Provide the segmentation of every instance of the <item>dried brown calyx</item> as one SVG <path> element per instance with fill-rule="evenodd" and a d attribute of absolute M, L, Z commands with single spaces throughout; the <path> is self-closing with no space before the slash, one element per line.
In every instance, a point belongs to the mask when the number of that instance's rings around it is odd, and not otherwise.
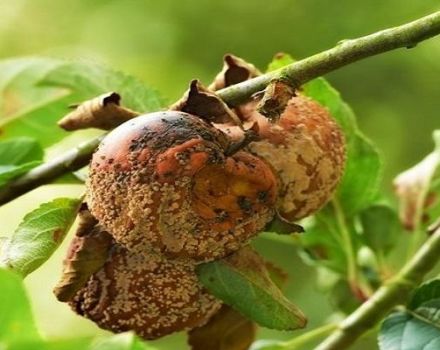
<path fill-rule="evenodd" d="M 245 149 L 251 153 L 268 162 L 271 166 L 278 178 L 278 190 L 277 211 L 283 219 L 294 221 L 312 214 L 324 206 L 331 197 L 342 176 L 345 162 L 345 140 L 342 132 L 325 107 L 298 92 L 296 96 L 290 97 L 292 92 L 285 89 L 285 82 L 275 81 L 266 97 L 270 104 L 265 106 L 275 113 L 270 120 L 258 112 L 257 107 L 260 102 L 258 98 L 245 103 L 237 107 L 235 111 L 242 121 L 245 130 L 256 123 L 258 127 L 258 140 L 250 143 Z M 219 123 L 215 126 L 234 139 L 243 139 L 243 131 L 238 127 L 223 123 Z M 217 88 L 227 87 L 227 79 L 223 79 L 224 84 L 215 84 Z M 281 109 L 274 108 L 270 103 L 278 102 Z M 253 65 L 248 65 L 249 75 L 253 72 Z M 227 75 L 227 68 L 222 74 Z M 217 77 L 216 81 L 223 81 Z"/>
<path fill-rule="evenodd" d="M 136 118 L 122 125 L 110 133 L 103 141 L 92 159 L 87 194 L 87 201 L 92 213 L 103 227 L 113 235 L 117 241 L 132 251 L 147 252 L 152 249 L 170 257 L 206 261 L 220 258 L 238 249 L 250 238 L 255 235 L 272 219 L 277 190 L 276 179 L 266 163 L 250 153 L 239 151 L 229 156 L 230 143 L 227 136 L 197 116 L 175 111 L 168 111 L 149 114 Z"/>

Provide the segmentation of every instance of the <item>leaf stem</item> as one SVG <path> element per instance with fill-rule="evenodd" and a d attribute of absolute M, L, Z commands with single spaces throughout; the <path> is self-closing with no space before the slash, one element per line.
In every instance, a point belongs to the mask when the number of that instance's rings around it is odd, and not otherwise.
<path fill-rule="evenodd" d="M 336 329 L 337 325 L 333 323 L 331 323 L 312 330 L 301 335 L 291 340 L 282 342 L 281 344 L 283 348 L 291 350 L 295 350 L 305 345 L 306 344 L 324 336 Z"/>
<path fill-rule="evenodd" d="M 339 350 L 346 349 L 357 340 L 357 339 L 383 319 L 395 306 L 405 303 L 413 289 L 417 287 L 422 281 L 424 276 L 436 266 L 440 252 L 440 227 L 420 248 L 412 258 L 403 267 L 398 274 L 385 283 L 369 299 L 338 325 L 337 329 L 318 346 L 315 350 Z"/>
<path fill-rule="evenodd" d="M 359 60 L 402 47 L 412 48 L 422 41 L 440 34 L 440 11 L 402 25 L 377 32 L 360 38 L 340 41 L 335 47 L 299 61 L 280 69 L 229 87 L 218 91 L 217 94 L 231 107 L 249 98 L 256 92 L 263 90 L 272 80 L 282 78 L 291 82 L 293 86 L 299 86 L 317 77 Z M 79 150 L 75 149 L 67 152 L 59 157 L 31 170 L 30 172 L 15 180 L 0 190 L 0 205 L 6 203 L 31 190 L 43 184 L 49 183 L 56 178 L 68 172 L 77 170 L 87 164 L 94 150 L 101 139 L 97 138 L 88 142 L 88 146 Z"/>
<path fill-rule="evenodd" d="M 423 213 L 424 211 L 426 196 L 427 198 L 429 188 L 425 186 L 424 187 L 419 195 L 414 216 L 414 228 L 412 232 L 410 232 L 411 238 L 408 246 L 407 257 L 408 261 L 414 253 L 418 248 L 426 235 L 426 234 L 422 228 Z"/>
<path fill-rule="evenodd" d="M 427 235 L 426 234 L 421 228 L 421 226 L 419 221 L 417 218 L 416 226 L 415 226 L 413 231 L 409 233 L 411 234 L 410 239 L 408 246 L 407 255 L 407 261 L 410 259 L 419 246 L 422 241 L 423 241 L 423 237 Z"/>
<path fill-rule="evenodd" d="M 337 222 L 340 230 L 342 241 L 347 260 L 347 275 L 350 286 L 353 290 L 353 291 L 357 291 L 358 287 L 358 278 L 356 258 L 355 252 L 349 229 L 347 225 L 343 211 L 338 200 L 335 197 L 332 201 L 336 217 Z"/>

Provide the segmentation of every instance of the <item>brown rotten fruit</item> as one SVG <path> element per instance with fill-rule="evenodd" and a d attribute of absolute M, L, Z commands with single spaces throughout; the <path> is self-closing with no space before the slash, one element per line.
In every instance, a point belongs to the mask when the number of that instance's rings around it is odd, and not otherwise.
<path fill-rule="evenodd" d="M 265 160 L 271 165 L 278 177 L 278 190 L 277 211 L 285 220 L 294 221 L 305 217 L 314 213 L 326 204 L 331 197 L 342 176 L 345 160 L 345 140 L 341 130 L 325 107 L 300 93 L 295 96 L 286 98 L 285 90 L 271 89 L 273 100 L 279 102 L 286 99 L 285 108 L 274 123 L 257 111 L 258 100 L 247 102 L 236 108 L 236 112 L 242 121 L 245 130 L 257 123 L 259 131 L 259 140 L 249 144 L 247 150 L 253 154 Z M 243 139 L 243 129 L 228 123 L 219 123 L 215 125 L 233 139 Z M 228 74 L 228 65 L 231 75 L 235 70 L 230 57 L 225 62 L 224 75 Z M 227 79 L 221 80 L 221 76 L 217 76 L 215 88 L 221 88 L 227 86 Z M 255 71 L 255 67 L 248 64 L 249 75 Z M 244 61 L 239 60 L 241 70 L 246 68 Z M 284 86 L 274 81 L 273 87 Z M 236 76 L 235 83 L 239 82 Z M 273 109 L 278 113 L 277 108 Z"/>
<path fill-rule="evenodd" d="M 91 212 L 103 227 L 121 244 L 132 251 L 148 253 L 152 248 L 170 257 L 193 259 L 197 261 L 205 261 L 220 258 L 238 249 L 251 237 L 257 233 L 272 219 L 277 190 L 275 176 L 266 162 L 249 153 L 241 151 L 229 156 L 230 143 L 226 135 L 198 117 L 178 111 L 168 111 L 145 115 L 126 122 L 111 132 L 103 141 L 94 155 L 91 163 L 87 201 Z"/>
<path fill-rule="evenodd" d="M 331 197 L 342 176 L 345 160 L 345 142 L 342 132 L 327 110 L 318 103 L 303 95 L 298 95 L 289 100 L 285 109 L 278 121 L 272 123 L 265 117 L 256 111 L 252 103 L 242 108 L 243 116 L 248 124 L 257 122 L 259 127 L 261 140 L 248 144 L 248 150 L 266 161 L 272 166 L 279 178 L 279 191 L 277 209 L 280 215 L 288 221 L 293 221 L 309 216 L 324 206 Z"/>
<path fill-rule="evenodd" d="M 188 330 L 204 325 L 209 319 L 220 307 L 221 303 L 205 291 L 198 281 L 194 269 L 194 265 L 165 259 L 155 254 L 139 254 L 130 252 L 116 243 L 112 248 L 109 257 L 101 269 L 91 275 L 85 284 L 80 288 L 69 302 L 70 306 L 79 314 L 93 321 L 100 327 L 117 333 L 127 331 L 133 331 L 144 339 L 154 339 L 177 331 Z M 72 243 L 70 256 L 74 256 L 78 247 L 75 243 L 76 237 Z"/>

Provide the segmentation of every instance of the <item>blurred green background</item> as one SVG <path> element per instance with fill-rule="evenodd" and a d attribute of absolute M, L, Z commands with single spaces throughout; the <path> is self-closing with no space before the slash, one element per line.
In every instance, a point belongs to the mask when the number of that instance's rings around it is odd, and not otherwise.
<path fill-rule="evenodd" d="M 439 9 L 438 0 L 411 1 L 393 0 L 335 1 L 313 0 L 240 0 L 207 1 L 135 0 L 120 1 L 50 0 L 0 0 L 0 58 L 19 56 L 37 55 L 95 61 L 134 75 L 158 89 L 171 101 L 180 96 L 191 79 L 198 78 L 207 83 L 221 67 L 222 56 L 229 52 L 242 57 L 264 69 L 274 54 L 281 51 L 290 53 L 297 58 L 302 58 L 335 45 L 339 40 L 357 37 L 411 20 Z M 417 162 L 432 149 L 431 131 L 440 126 L 440 39 L 433 39 L 410 50 L 399 50 L 360 62 L 331 73 L 327 77 L 353 108 L 363 131 L 377 144 L 385 157 L 384 191 L 391 194 L 391 179 L 395 174 Z M 39 270 L 27 278 L 26 282 L 38 322 L 43 333 L 51 337 L 62 337 L 103 333 L 91 323 L 74 315 L 66 305 L 56 302 L 51 290 L 58 277 L 65 245 Z M 309 315 L 311 328 L 330 318 L 332 308 L 326 295 L 316 287 L 316 270 L 304 265 L 298 257 L 293 246 L 268 238 L 261 238 L 255 243 L 268 258 L 272 258 L 287 269 L 292 275 L 287 294 Z M 39 189 L 1 208 L 2 233 L 11 233 L 26 211 L 53 197 L 82 194 L 81 186 L 51 186 Z M 161 349 L 180 349 L 184 341 L 183 334 L 162 339 L 158 343 Z M 292 338 L 294 334 L 263 330 L 258 334 L 262 337 Z M 374 337 L 366 337 L 353 348 L 360 349 L 375 349 Z"/>

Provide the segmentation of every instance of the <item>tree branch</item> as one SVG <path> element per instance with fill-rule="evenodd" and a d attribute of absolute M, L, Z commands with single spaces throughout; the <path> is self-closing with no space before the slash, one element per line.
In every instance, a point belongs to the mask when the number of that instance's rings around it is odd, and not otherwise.
<path fill-rule="evenodd" d="M 412 290 L 420 284 L 427 273 L 433 269 L 439 260 L 440 252 L 440 228 L 438 228 L 434 234 L 430 237 L 407 264 L 403 267 L 399 273 L 375 292 L 370 299 L 363 304 L 344 320 L 340 323 L 335 331 L 318 346 L 314 350 L 337 350 L 346 349 L 358 339 L 363 334 L 372 328 L 386 316 L 393 307 L 406 302 Z"/>
<path fill-rule="evenodd" d="M 413 48 L 420 42 L 437 35 L 440 34 L 440 11 L 406 24 L 374 33 L 360 38 L 341 41 L 338 45 L 330 49 L 314 55 L 272 72 L 218 91 L 217 92 L 228 105 L 236 105 L 243 101 L 256 92 L 262 90 L 268 85 L 270 81 L 279 78 L 283 78 L 291 82 L 297 87 L 317 77 L 328 73 L 341 67 L 359 60 L 385 52 L 404 47 L 409 48 Z"/>
<path fill-rule="evenodd" d="M 88 164 L 93 153 L 105 135 L 103 135 L 83 143 L 53 159 L 34 168 L 24 175 L 12 181 L 6 186 L 0 189 L 0 204 L 4 204 L 42 185 L 49 183 L 55 179 L 67 173 L 80 169 Z"/>
<path fill-rule="evenodd" d="M 409 23 L 355 39 L 343 40 L 335 47 L 294 63 L 283 68 L 246 81 L 218 91 L 216 92 L 228 105 L 233 106 L 251 97 L 254 93 L 262 90 L 274 79 L 281 79 L 291 82 L 293 86 L 297 87 L 313 79 L 351 63 L 371 56 L 402 47 L 412 48 L 422 41 L 440 34 L 440 11 Z M 14 181 L 6 188 L 0 189 L 0 205 L 6 203 L 36 187 L 45 184 L 66 173 L 80 168 L 87 165 L 95 146 L 99 144 L 99 139 L 95 139 L 88 142 L 86 147 L 79 147 L 64 154 L 36 168 Z"/>

